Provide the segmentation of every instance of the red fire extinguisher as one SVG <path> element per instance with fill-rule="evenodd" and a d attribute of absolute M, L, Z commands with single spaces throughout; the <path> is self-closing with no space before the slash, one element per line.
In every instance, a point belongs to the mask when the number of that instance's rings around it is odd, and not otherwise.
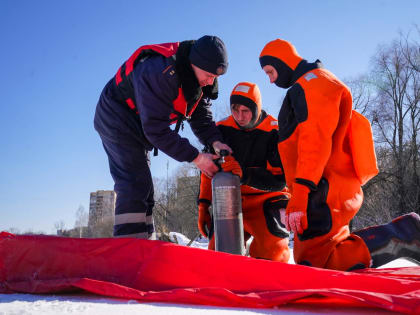
<path fill-rule="evenodd" d="M 229 172 L 220 171 L 213 176 L 212 183 L 212 208 L 214 225 L 215 245 L 215 250 L 218 251 L 234 254 L 245 255 L 243 224 L 243 219 L 241 199 L 240 181 L 240 177 Z M 230 155 L 227 150 L 220 150 L 221 159 L 220 163 L 224 163 L 224 156 Z"/>

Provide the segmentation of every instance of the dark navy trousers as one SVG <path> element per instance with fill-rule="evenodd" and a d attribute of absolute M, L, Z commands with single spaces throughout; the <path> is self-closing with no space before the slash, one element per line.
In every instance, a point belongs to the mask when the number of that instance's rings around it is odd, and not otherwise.
<path fill-rule="evenodd" d="M 115 213 L 114 236 L 136 237 L 145 239 L 150 237 L 154 231 L 154 224 L 152 215 L 154 203 L 154 189 L 149 164 L 148 152 L 143 145 L 136 141 L 130 144 L 111 141 L 101 135 L 102 142 L 105 150 L 108 156 L 110 171 L 114 181 L 114 190 L 117 194 Z"/>

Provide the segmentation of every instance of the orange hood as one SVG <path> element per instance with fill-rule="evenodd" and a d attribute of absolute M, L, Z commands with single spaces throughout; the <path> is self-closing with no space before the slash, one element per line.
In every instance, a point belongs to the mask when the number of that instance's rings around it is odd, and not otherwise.
<path fill-rule="evenodd" d="M 261 115 L 262 106 L 261 97 L 260 91 L 258 85 L 248 82 L 240 82 L 232 90 L 230 98 L 231 109 L 233 104 L 239 104 L 248 107 L 251 111 L 253 116 L 248 126 L 245 127 L 245 129 L 253 128 L 258 121 Z"/>
<path fill-rule="evenodd" d="M 300 57 L 295 48 L 292 44 L 287 41 L 279 39 L 276 39 L 266 44 L 260 54 L 259 60 L 262 68 L 267 65 L 271 65 L 276 69 L 278 76 L 275 82 L 276 85 L 283 88 L 287 88 L 291 86 L 294 82 L 294 73 L 296 69 L 300 62 L 304 60 L 302 57 Z"/>

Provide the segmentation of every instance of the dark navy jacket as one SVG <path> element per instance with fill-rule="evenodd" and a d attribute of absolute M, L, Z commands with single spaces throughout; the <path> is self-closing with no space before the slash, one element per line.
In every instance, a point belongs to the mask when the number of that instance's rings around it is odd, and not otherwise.
<path fill-rule="evenodd" d="M 188 139 L 183 138 L 170 128 L 170 115 L 173 111 L 173 101 L 177 98 L 180 85 L 180 80 L 175 69 L 175 59 L 171 57 L 167 58 L 160 55 L 154 55 L 135 65 L 132 84 L 138 113 L 130 108 L 119 93 L 113 78 L 109 81 L 102 92 L 97 107 L 94 122 L 95 128 L 101 136 L 110 141 L 133 145 L 139 142 L 143 144 L 148 151 L 155 147 L 180 162 L 185 161 L 190 162 L 198 156 L 198 150 L 189 143 Z M 222 137 L 215 125 L 210 108 L 211 100 L 207 97 L 203 97 L 189 120 L 192 131 L 204 145 L 211 144 L 217 140 L 221 141 Z"/>

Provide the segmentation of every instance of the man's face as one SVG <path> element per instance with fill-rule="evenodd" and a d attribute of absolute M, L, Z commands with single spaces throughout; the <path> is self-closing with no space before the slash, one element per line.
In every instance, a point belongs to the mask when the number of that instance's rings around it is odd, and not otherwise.
<path fill-rule="evenodd" d="M 198 81 L 200 86 L 202 87 L 213 84 L 215 79 L 219 76 L 214 74 L 203 70 L 192 64 L 191 64 L 196 77 Z"/>
<path fill-rule="evenodd" d="M 277 79 L 278 78 L 278 74 L 276 70 L 273 66 L 269 65 L 265 65 L 263 68 L 263 69 L 269 78 L 270 79 L 270 83 L 274 83 Z"/>
<path fill-rule="evenodd" d="M 244 128 L 246 126 L 251 122 L 252 118 L 252 111 L 247 107 L 243 105 L 237 104 L 232 104 L 231 109 L 232 115 L 237 124 Z"/>

